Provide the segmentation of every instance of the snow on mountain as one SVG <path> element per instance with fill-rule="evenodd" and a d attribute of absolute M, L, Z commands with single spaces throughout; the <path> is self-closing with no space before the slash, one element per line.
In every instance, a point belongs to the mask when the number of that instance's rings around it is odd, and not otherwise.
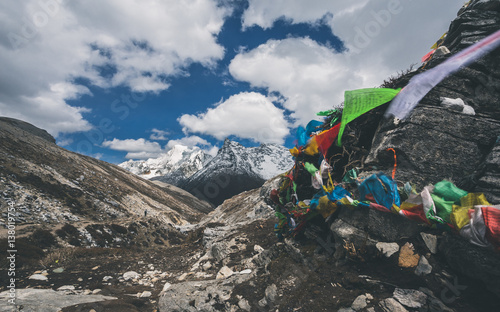
<path fill-rule="evenodd" d="M 176 175 L 186 178 L 189 177 L 202 168 L 204 164 L 212 158 L 211 156 L 205 153 L 197 147 L 191 148 L 181 145 L 176 145 L 166 153 L 157 158 L 152 158 L 145 160 L 130 160 L 119 164 L 119 166 L 135 174 L 147 179 L 169 175 L 171 173 L 176 172 Z"/>
<path fill-rule="evenodd" d="M 256 176 L 264 180 L 267 180 L 290 169 L 294 164 L 293 159 L 287 148 L 276 144 L 263 144 L 257 147 L 245 147 L 238 143 L 226 139 L 224 144 L 213 159 L 207 163 L 205 167 L 192 176 L 193 180 L 208 173 L 222 169 L 229 169 L 239 173 L 245 173 L 252 176 Z"/>
<path fill-rule="evenodd" d="M 215 205 L 221 204 L 224 200 L 242 192 L 261 186 L 265 181 L 275 176 L 284 172 L 293 166 L 293 159 L 287 148 L 274 144 L 263 144 L 257 147 L 251 147 L 247 148 L 236 142 L 226 139 L 223 145 L 214 158 L 207 163 L 204 167 L 178 186 L 190 192 L 194 195 L 210 202 Z"/>

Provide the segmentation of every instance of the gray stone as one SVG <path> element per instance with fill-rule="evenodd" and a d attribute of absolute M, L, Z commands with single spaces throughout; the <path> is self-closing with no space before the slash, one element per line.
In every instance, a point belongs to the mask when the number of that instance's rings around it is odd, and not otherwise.
<path fill-rule="evenodd" d="M 338 218 L 349 225 L 358 229 L 357 233 L 352 233 L 360 238 L 356 240 L 359 240 L 365 244 L 372 245 L 376 244 L 375 240 L 389 242 L 396 242 L 402 237 L 413 237 L 421 232 L 422 226 L 415 222 L 397 214 L 383 212 L 365 207 L 358 207 L 355 209 L 350 209 L 346 207 L 341 207 Z"/>
<path fill-rule="evenodd" d="M 123 274 L 123 279 L 126 281 L 135 279 L 140 278 L 140 274 L 134 271 L 129 271 Z"/>
<path fill-rule="evenodd" d="M 342 308 L 337 311 L 338 312 L 354 312 L 356 311 L 351 308 Z"/>
<path fill-rule="evenodd" d="M 434 57 L 442 56 L 445 55 L 450 54 L 450 50 L 445 46 L 441 46 L 437 48 L 434 54 Z"/>
<path fill-rule="evenodd" d="M 216 276 L 216 279 L 222 279 L 230 277 L 234 273 L 229 267 L 225 266 L 223 266 L 219 271 Z"/>
<path fill-rule="evenodd" d="M 57 268 L 52 271 L 55 273 L 62 273 L 64 270 L 64 268 Z"/>
<path fill-rule="evenodd" d="M 34 274 L 30 276 L 29 279 L 34 280 L 44 281 L 48 281 L 48 280 L 47 276 L 40 274 Z"/>
<path fill-rule="evenodd" d="M 358 296 L 354 301 L 351 306 L 351 309 L 358 311 L 363 309 L 367 306 L 369 301 L 369 297 L 374 298 L 370 295 L 371 296 L 368 296 L 365 294 Z"/>
<path fill-rule="evenodd" d="M 216 242 L 218 243 L 214 243 L 211 248 L 211 253 L 216 262 L 219 262 L 228 256 L 229 254 L 228 250 L 229 250 L 228 246 L 225 243 L 221 242 Z"/>
<path fill-rule="evenodd" d="M 268 304 L 267 300 L 265 297 L 263 298 L 260 300 L 259 299 L 258 305 L 261 307 L 266 307 Z"/>
<path fill-rule="evenodd" d="M 344 242 L 349 244 L 353 244 L 356 249 L 364 248 L 367 246 L 375 246 L 376 241 L 372 240 L 367 232 L 361 230 L 357 227 L 351 225 L 344 220 L 339 218 L 333 222 L 330 228 L 334 237 L 335 245 L 335 251 L 334 258 L 339 260 L 345 257 L 346 250 L 343 248 Z"/>
<path fill-rule="evenodd" d="M 199 311 L 214 312 L 219 310 L 213 305 L 230 300 L 234 286 L 250 279 L 253 274 L 247 274 L 243 275 L 237 274 L 225 279 L 218 279 L 199 281 L 190 281 L 174 284 L 164 290 L 160 296 L 158 303 L 158 308 L 160 312 L 175 311 L 187 311 L 192 312 Z M 194 301 L 194 307 L 192 304 Z"/>
<path fill-rule="evenodd" d="M 251 307 L 247 300 L 245 299 L 241 299 L 240 301 L 239 299 L 238 306 L 239 308 L 245 311 L 251 311 Z"/>
<path fill-rule="evenodd" d="M 209 270 L 212 266 L 213 265 L 209 262 L 205 262 L 207 263 L 204 263 L 202 267 L 204 271 L 205 271 Z"/>
<path fill-rule="evenodd" d="M 391 256 L 395 253 L 398 252 L 400 247 L 399 246 L 397 243 L 388 243 L 378 242 L 377 244 L 376 242 L 376 247 L 379 251 L 383 253 L 385 257 L 389 258 Z"/>
<path fill-rule="evenodd" d="M 254 251 L 258 253 L 260 253 L 264 251 L 264 248 L 259 245 L 255 244 L 257 245 L 254 245 Z"/>
<path fill-rule="evenodd" d="M 418 264 L 415 270 L 415 274 L 418 276 L 424 276 L 430 274 L 432 271 L 432 267 L 425 256 L 421 256 L 419 260 Z"/>
<path fill-rule="evenodd" d="M 437 237 L 438 236 L 422 232 L 420 234 L 425 244 L 429 250 L 432 254 L 436 254 L 437 252 Z"/>
<path fill-rule="evenodd" d="M 428 306 L 429 312 L 455 312 L 454 310 L 448 307 L 440 300 L 436 298 L 430 298 Z"/>
<path fill-rule="evenodd" d="M 56 289 L 59 291 L 73 291 L 75 290 L 75 286 L 71 285 L 66 285 L 62 286 Z"/>
<path fill-rule="evenodd" d="M 423 306 L 426 302 L 427 300 L 427 295 L 422 292 L 418 290 L 406 289 L 396 288 L 393 293 L 393 297 L 406 307 L 413 308 L 419 308 Z"/>
<path fill-rule="evenodd" d="M 118 299 L 114 297 L 98 295 L 88 295 L 68 294 L 64 292 L 55 291 L 50 289 L 16 289 L 16 305 L 19 307 L 23 307 L 22 311 L 26 311 L 55 312 L 59 311 L 63 308 L 79 304 Z M 0 292 L 0 311 L 12 311 L 12 304 L 8 302 L 9 296 L 9 291 Z"/>
<path fill-rule="evenodd" d="M 439 255 L 443 257 L 451 269 L 471 278 L 484 282 L 488 289 L 493 292 L 500 297 L 500 265 L 500 254 L 491 249 L 483 248 L 471 244 L 463 238 L 457 235 L 446 234 L 440 241 L 438 249 Z M 450 283 L 454 283 L 453 279 Z"/>
<path fill-rule="evenodd" d="M 268 286 L 265 291 L 265 296 L 268 302 L 272 302 L 271 303 L 275 301 L 277 296 L 277 287 L 275 284 L 271 284 L 273 285 Z"/>
<path fill-rule="evenodd" d="M 148 298 L 152 296 L 152 292 L 148 291 L 146 291 L 142 292 L 139 296 L 139 298 Z"/>
<path fill-rule="evenodd" d="M 409 311 L 405 308 L 397 301 L 393 298 L 388 298 L 384 300 L 383 299 L 380 303 L 379 301 L 379 305 L 384 312 L 407 312 Z"/>
<path fill-rule="evenodd" d="M 168 282 L 164 284 L 162 291 L 163 292 L 167 291 L 168 289 L 172 287 L 172 284 Z"/>

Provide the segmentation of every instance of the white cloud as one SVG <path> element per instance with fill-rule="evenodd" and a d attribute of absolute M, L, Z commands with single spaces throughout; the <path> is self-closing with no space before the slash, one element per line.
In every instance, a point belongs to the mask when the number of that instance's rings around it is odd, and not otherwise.
<path fill-rule="evenodd" d="M 216 156 L 218 151 L 219 151 L 219 147 L 215 146 L 212 146 L 209 148 L 202 149 L 205 153 L 213 157 L 215 157 Z"/>
<path fill-rule="evenodd" d="M 202 146 L 206 147 L 207 146 L 211 146 L 211 144 L 206 140 L 198 136 L 187 136 L 180 139 L 175 140 L 171 140 L 167 143 L 166 148 L 169 149 L 175 146 L 176 145 L 181 145 L 186 146 L 190 148 L 192 148 L 196 146 Z"/>
<path fill-rule="evenodd" d="M 217 43 L 216 35 L 220 31 L 228 11 L 212 0 L 193 0 L 179 1 L 175 0 L 155 1 L 116 0 L 98 1 L 27 0 L 23 1 L 0 1 L 0 114 L 25 120 L 43 128 L 54 134 L 89 130 L 91 126 L 84 118 L 85 109 L 71 106 L 66 102 L 90 92 L 73 84 L 74 78 L 81 77 L 88 79 L 91 84 L 102 87 L 126 86 L 137 92 L 158 92 L 169 88 L 169 78 L 185 74 L 184 69 L 191 63 L 198 62 L 207 67 L 213 66 L 224 54 L 224 48 Z M 99 69 L 104 66 L 113 69 L 104 75 Z"/>
<path fill-rule="evenodd" d="M 219 103 L 213 108 L 209 108 L 206 112 L 196 115 L 182 115 L 178 120 L 183 127 L 184 133 L 200 133 L 210 135 L 220 140 L 232 135 L 245 139 L 249 139 L 261 143 L 274 143 L 283 144 L 285 137 L 289 134 L 288 124 L 284 116 L 284 111 L 276 107 L 269 98 L 259 93 L 251 92 L 244 92 L 233 96 L 223 102 Z"/>
<path fill-rule="evenodd" d="M 164 140 L 168 140 L 168 137 L 166 137 L 170 134 L 168 131 L 160 130 L 155 128 L 151 130 L 152 134 L 150 135 L 150 139 L 152 140 L 156 140 L 160 141 Z"/>
<path fill-rule="evenodd" d="M 139 160 L 152 158 L 156 158 L 160 157 L 163 153 L 159 152 L 128 152 L 125 157 L 127 159 Z"/>
<path fill-rule="evenodd" d="M 163 149 L 160 144 L 156 142 L 149 141 L 143 138 L 135 139 L 126 139 L 122 140 L 115 138 L 111 141 L 107 140 L 102 143 L 102 147 L 108 148 L 114 150 L 127 152 L 125 159 L 139 159 L 158 158 L 164 154 L 175 145 L 182 145 L 190 148 L 199 147 L 204 151 L 212 156 L 217 153 L 218 149 L 216 146 L 212 146 L 208 141 L 197 136 L 188 136 L 177 140 L 170 140 Z"/>
<path fill-rule="evenodd" d="M 315 117 L 316 112 L 328 109 L 341 103 L 344 89 L 374 82 L 360 69 L 352 70 L 354 66 L 349 66 L 347 57 L 319 44 L 308 38 L 289 38 L 282 40 L 271 40 L 250 51 L 238 54 L 231 62 L 229 69 L 235 79 L 249 82 L 254 86 L 267 88 L 271 92 L 278 92 L 287 98 L 283 104 L 285 108 L 292 112 L 291 117 L 297 119 L 299 124 L 304 124 Z"/>
<path fill-rule="evenodd" d="M 345 90 L 378 86 L 387 78 L 401 70 L 407 69 L 429 51 L 429 47 L 447 30 L 457 11 L 463 4 L 462 0 L 435 1 L 385 0 L 324 1 L 319 0 L 249 0 L 249 6 L 243 16 L 243 27 L 249 27 L 255 25 L 269 29 L 278 18 L 285 18 L 293 23 L 317 23 L 321 20 L 331 26 L 332 32 L 342 40 L 349 50 L 343 53 L 338 53 L 307 38 L 290 38 L 282 40 L 271 40 L 251 51 L 243 51 L 232 60 L 229 71 L 236 79 L 249 82 L 254 86 L 264 87 L 282 94 L 286 99 L 284 105 L 302 125 L 315 117 L 314 113 L 318 110 L 338 105 L 342 101 Z"/>
<path fill-rule="evenodd" d="M 58 138 L 57 143 L 57 145 L 62 146 L 68 146 L 74 142 L 75 141 L 71 138 Z"/>
<path fill-rule="evenodd" d="M 263 28 L 271 28 L 275 20 L 283 17 L 294 23 L 308 23 L 315 22 L 322 18 L 327 14 L 341 10 L 351 6 L 357 5 L 368 2 L 368 0 L 335 1 L 313 0 L 275 0 L 271 1 L 265 0 L 249 0 L 249 6 L 242 16 L 242 24 L 244 28 L 257 25 Z"/>
<path fill-rule="evenodd" d="M 166 150 L 173 148 L 176 145 L 181 145 L 186 146 L 190 148 L 200 148 L 204 152 L 209 155 L 214 156 L 218 153 L 219 147 L 213 145 L 206 140 L 198 136 L 193 135 L 191 136 L 187 136 L 180 139 L 174 140 L 170 140 L 165 147 Z"/>
<path fill-rule="evenodd" d="M 107 140 L 102 143 L 102 146 L 109 148 L 113 150 L 121 151 L 134 152 L 143 152 L 158 153 L 162 151 L 161 145 L 155 142 L 148 141 L 142 138 L 138 139 L 128 139 L 122 140 L 115 138 L 111 141 L 107 141 Z"/>

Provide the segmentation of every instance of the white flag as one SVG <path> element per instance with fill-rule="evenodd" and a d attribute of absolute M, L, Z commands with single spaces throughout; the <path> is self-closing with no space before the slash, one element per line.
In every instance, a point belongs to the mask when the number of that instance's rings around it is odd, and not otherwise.
<path fill-rule="evenodd" d="M 451 57 L 446 61 L 431 69 L 415 76 L 411 79 L 409 83 L 393 100 L 390 106 L 385 113 L 386 117 L 394 116 L 400 119 L 405 119 L 418 103 L 427 93 L 447 76 L 457 71 L 462 67 L 471 63 L 492 51 L 500 45 L 500 30 Z"/>

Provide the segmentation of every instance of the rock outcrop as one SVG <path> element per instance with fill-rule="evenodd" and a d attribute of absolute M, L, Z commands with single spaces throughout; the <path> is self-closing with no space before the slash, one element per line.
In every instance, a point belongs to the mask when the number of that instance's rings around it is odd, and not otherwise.
<path fill-rule="evenodd" d="M 388 169 L 392 167 L 392 155 L 385 149 L 394 148 L 398 156 L 398 166 L 397 179 L 401 181 L 409 181 L 417 185 L 419 189 L 428 184 L 433 184 L 444 179 L 449 179 L 468 191 L 483 192 L 491 203 L 500 203 L 500 166 L 498 160 L 498 138 L 500 133 L 500 54 L 498 49 L 445 79 L 427 94 L 407 120 L 396 123 L 392 120 L 382 120 L 375 132 L 369 153 L 364 163 L 366 167 L 374 166 L 380 169 Z M 473 0 L 470 4 L 451 24 L 448 34 L 442 44 L 450 50 L 451 54 L 436 56 L 416 71 L 398 78 L 390 83 L 390 87 L 404 87 L 411 77 L 439 64 L 457 52 L 500 29 L 500 1 L 481 1 Z M 459 98 L 474 109 L 476 115 L 468 115 L 440 105 L 443 97 L 454 99 Z"/>

